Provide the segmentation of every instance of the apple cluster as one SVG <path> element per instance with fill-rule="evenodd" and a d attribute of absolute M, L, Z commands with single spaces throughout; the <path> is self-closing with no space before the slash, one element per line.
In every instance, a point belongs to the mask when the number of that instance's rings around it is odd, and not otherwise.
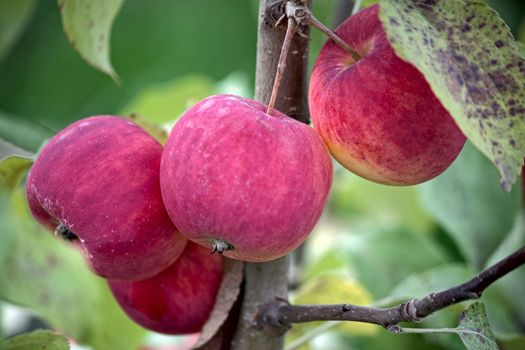
<path fill-rule="evenodd" d="M 330 153 L 346 168 L 366 178 L 385 184 L 408 185 L 428 180 L 445 170 L 461 150 L 465 139 L 448 113 L 434 95 L 421 73 L 395 55 L 378 18 L 378 6 L 372 6 L 351 17 L 338 28 L 337 33 L 358 51 L 361 58 L 356 63 L 351 55 L 331 42 L 326 42 L 315 64 L 309 89 L 310 109 L 315 129 L 276 111 L 269 115 L 266 106 L 253 100 L 233 95 L 217 95 L 204 99 L 186 111 L 173 128 L 164 147 L 138 125 L 117 116 L 96 116 L 77 121 L 54 136 L 40 152 L 28 176 L 26 188 L 29 207 L 36 220 L 83 251 L 92 271 L 106 279 L 117 301 L 131 318 L 146 328 L 170 334 L 198 333 L 210 315 L 222 280 L 224 257 L 250 262 L 265 262 L 285 256 L 304 241 L 320 218 L 330 192 L 333 171 Z"/>

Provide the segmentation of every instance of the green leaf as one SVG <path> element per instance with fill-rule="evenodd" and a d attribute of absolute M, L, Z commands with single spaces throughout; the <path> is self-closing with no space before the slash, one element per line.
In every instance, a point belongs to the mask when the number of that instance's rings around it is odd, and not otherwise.
<path fill-rule="evenodd" d="M 9 1 L 0 2 L 0 61 L 6 56 L 22 32 L 35 9 L 35 5 L 37 4 L 36 0 L 27 0 Z"/>
<path fill-rule="evenodd" d="M 7 55 L 14 44 L 17 40 L 24 29 L 34 11 L 37 0 L 8 0 L 0 2 L 0 61 Z"/>
<path fill-rule="evenodd" d="M 110 76 L 117 83 L 119 79 L 111 63 L 110 56 L 110 40 L 112 24 L 122 5 L 125 0 L 58 0 L 59 7 L 62 15 L 62 22 L 65 33 L 72 47 L 76 49 L 80 54 L 89 64 Z"/>
<path fill-rule="evenodd" d="M 452 116 L 467 138 L 491 160 L 499 170 L 501 183 L 504 190 L 508 192 L 521 171 L 525 150 L 525 60 L 520 56 L 517 45 L 504 21 L 487 5 L 479 2 L 459 0 L 435 1 L 411 0 L 401 1 L 381 0 L 380 17 L 390 40 L 397 54 L 421 71 L 429 83 L 435 94 Z"/>
<path fill-rule="evenodd" d="M 197 75 L 189 75 L 184 77 L 176 79 L 172 81 L 160 84 L 154 84 L 145 88 L 138 93 L 128 105 L 124 107 L 120 113 L 122 115 L 138 114 L 142 116 L 148 121 L 161 124 L 174 121 L 187 109 L 200 100 L 212 94 L 214 89 L 214 84 L 208 77 Z"/>
<path fill-rule="evenodd" d="M 0 342 L 0 348 L 3 350 L 33 350 L 37 349 L 54 350 L 65 350 L 69 349 L 68 341 L 64 336 L 49 331 L 37 330 L 30 333 L 24 333 L 5 340 Z"/>
<path fill-rule="evenodd" d="M 511 193 L 503 193 L 497 184 L 497 172 L 486 158 L 481 155 L 473 146 L 468 143 L 456 161 L 440 176 L 420 186 L 422 204 L 428 211 L 449 233 L 461 250 L 465 258 L 473 264 L 478 269 L 482 268 L 486 260 L 498 246 L 511 229 L 520 204 L 520 191 L 517 186 Z"/>
<path fill-rule="evenodd" d="M 427 214 L 418 203 L 418 194 L 415 186 L 379 186 L 348 171 L 336 164 L 334 175 L 334 180 L 332 192 L 329 203 L 329 209 L 332 214 L 336 215 L 339 220 L 354 224 L 358 220 L 368 220 L 375 227 L 406 226 L 420 232 L 428 232 L 433 223 Z"/>
<path fill-rule="evenodd" d="M 165 143 L 168 137 L 168 131 L 164 128 L 156 123 L 151 122 L 143 116 L 136 113 L 133 113 L 125 117 L 127 118 L 143 128 L 147 133 L 153 137 L 162 144 Z"/>
<path fill-rule="evenodd" d="M 517 42 L 520 52 L 520 54 L 523 56 L 521 57 L 525 57 L 525 44 L 521 42 Z"/>
<path fill-rule="evenodd" d="M 460 331 L 459 336 L 468 350 L 495 350 L 499 349 L 493 334 L 490 328 L 483 304 L 479 302 L 474 302 L 468 306 L 466 310 L 464 310 L 460 316 L 460 325 L 456 328 Z M 466 330 L 470 333 L 465 333 Z"/>
<path fill-rule="evenodd" d="M 519 337 L 498 338 L 498 341 L 502 346 L 505 350 L 521 350 L 525 349 L 525 336 L 517 336 Z"/>
<path fill-rule="evenodd" d="M 45 140 L 50 138 L 54 133 L 49 129 L 33 121 L 15 116 L 2 111 L 0 111 L 0 138 L 24 150 L 31 152 L 36 153 Z"/>
<path fill-rule="evenodd" d="M 16 156 L 10 156 L 1 160 L 0 161 L 0 189 L 12 189 L 19 184 L 21 177 L 29 168 L 33 164 L 33 159 Z"/>
<path fill-rule="evenodd" d="M 393 289 L 389 297 L 383 299 L 378 301 L 379 305 L 393 305 L 410 299 L 422 297 L 430 293 L 444 290 L 469 280 L 475 275 L 475 271 L 471 268 L 461 264 L 453 263 L 434 268 L 419 274 L 415 274 L 408 277 Z M 516 334 L 517 330 L 513 313 L 513 309 L 502 296 L 501 292 L 492 286 L 484 292 L 482 299 L 487 305 L 489 318 L 500 334 Z M 447 308 L 438 312 L 434 315 L 423 320 L 422 323 L 423 327 L 440 328 L 449 327 L 455 323 L 462 308 L 459 304 Z M 451 335 L 447 336 L 440 336 L 436 337 L 436 341 L 443 344 L 448 348 L 457 344 L 457 338 Z"/>
<path fill-rule="evenodd" d="M 337 274 L 323 274 L 310 279 L 301 285 L 292 299 L 292 304 L 324 304 L 351 303 L 357 305 L 369 305 L 372 300 L 371 294 L 358 282 L 344 274 L 339 273 Z M 372 336 L 378 334 L 379 329 L 376 325 L 354 322 L 341 322 L 329 325 L 323 322 L 308 322 L 295 325 L 287 335 L 286 339 L 287 343 L 291 343 L 311 332 L 318 332 L 317 328 L 324 324 L 323 328 L 327 327 L 342 333 L 347 334 L 363 336 Z"/>
<path fill-rule="evenodd" d="M 471 278 L 474 274 L 473 270 L 461 264 L 447 264 L 429 270 L 419 274 L 415 274 L 408 277 L 395 287 L 390 294 L 388 299 L 395 303 L 413 298 L 423 297 L 426 294 L 446 289 L 458 284 L 462 283 Z"/>
<path fill-rule="evenodd" d="M 0 227 L 1 231 L 0 240 L 3 249 L 5 241 L 9 247 L 0 257 L 3 261 L 0 265 L 0 299 L 29 308 L 39 314 L 54 328 L 60 329 L 80 343 L 86 344 L 98 349 L 135 349 L 142 343 L 145 331 L 136 325 L 121 311 L 108 290 L 107 283 L 89 270 L 81 250 L 58 239 L 37 224 L 30 215 L 22 188 L 18 187 L 9 192 L 1 191 L 0 196 Z"/>
<path fill-rule="evenodd" d="M 444 264 L 449 258 L 429 236 L 419 235 L 406 228 L 401 228 L 356 234 L 343 238 L 338 243 L 348 260 L 357 280 L 361 283 L 377 298 L 381 298 L 387 296 L 394 286 L 398 284 L 402 279 L 411 274 L 425 271 L 433 267 Z"/>
<path fill-rule="evenodd" d="M 50 127 L 57 131 L 76 120 L 90 115 L 104 113 L 115 114 L 124 106 L 144 87 L 197 73 L 216 81 L 235 71 L 243 72 L 252 85 L 255 66 L 255 53 L 253 49 L 256 38 L 257 11 L 252 11 L 253 1 L 236 0 L 232 1 L 200 0 L 196 1 L 156 1 L 154 6 L 145 5 L 140 1 L 126 1 L 113 26 L 111 36 L 111 56 L 112 62 L 125 84 L 118 86 L 110 79 L 88 65 L 68 43 L 61 26 L 57 25 L 61 20 L 56 1 L 40 1 L 34 16 L 24 35 L 6 59 L 0 63 L 0 108 L 15 114 L 19 118 L 30 118 Z M 198 14 L 198 20 L 187 14 Z M 218 27 L 222 30 L 218 41 Z M 206 43 L 206 50 L 203 50 L 202 43 Z"/>
<path fill-rule="evenodd" d="M 525 324 L 525 305 L 520 298 L 516 298 L 516 291 L 521 290 L 525 290 L 525 268 L 519 268 L 515 270 L 499 279 L 495 283 L 490 289 L 496 288 L 506 299 L 511 306 L 510 311 L 511 315 L 522 324 Z M 488 260 L 485 267 L 486 268 L 504 258 L 512 253 L 519 247 L 525 246 L 525 213 L 522 209 L 517 217 L 513 228 L 498 248 Z M 487 307 L 491 306 L 487 303 Z"/>

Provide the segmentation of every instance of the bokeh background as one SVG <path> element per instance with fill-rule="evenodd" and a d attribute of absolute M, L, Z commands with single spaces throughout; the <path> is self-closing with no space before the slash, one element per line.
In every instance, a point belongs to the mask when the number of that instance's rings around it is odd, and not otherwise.
<path fill-rule="evenodd" d="M 254 0 L 209 0 L 187 1 L 159 0 L 126 0 L 114 24 L 111 39 L 111 59 L 121 81 L 120 85 L 88 65 L 68 43 L 64 34 L 56 0 L 1 0 L 0 5 L 0 158 L 13 154 L 34 155 L 45 140 L 70 123 L 86 116 L 105 114 L 134 115 L 143 122 L 169 129 L 185 109 L 206 96 L 226 92 L 251 97 L 253 92 L 258 2 Z M 419 186 L 397 188 L 378 185 L 359 178 L 336 165 L 333 191 L 325 214 L 305 245 L 291 276 L 295 289 L 291 296 L 293 301 L 303 303 L 350 303 L 387 305 L 461 282 L 489 264 L 525 243 L 525 222 L 522 216 L 520 189 L 517 184 L 509 195 L 500 190 L 497 170 L 468 143 L 457 160 L 441 177 Z M 78 254 L 39 228 L 28 215 L 22 189 L 18 184 L 6 183 L 7 192 L 0 203 L 0 337 L 11 336 L 34 328 L 47 327 L 63 331 L 83 346 L 95 349 L 132 349 L 174 345 L 169 349 L 185 349 L 191 341 L 183 337 L 167 337 L 145 331 L 128 320 L 112 299 L 103 281 L 91 274 Z M 392 335 L 378 327 L 354 323 L 340 324 L 313 324 L 295 326 L 286 339 L 289 344 L 320 326 L 325 328 L 321 334 L 302 345 L 300 349 L 462 349 L 463 345 L 456 335 Z M 521 268 L 497 283 L 483 297 L 489 321 L 501 346 L 506 349 L 525 349 L 525 269 Z M 521 0 L 487 1 L 506 21 L 517 39 L 525 41 L 525 2 Z M 314 0 L 314 14 L 332 27 L 341 15 L 341 0 Z M 417 325 L 421 327 L 456 327 L 458 315 L 465 305 L 459 305 L 447 309 Z M 315 58 L 325 38 L 313 30 L 310 65 Z M 17 163 L 22 180 L 29 163 Z"/>

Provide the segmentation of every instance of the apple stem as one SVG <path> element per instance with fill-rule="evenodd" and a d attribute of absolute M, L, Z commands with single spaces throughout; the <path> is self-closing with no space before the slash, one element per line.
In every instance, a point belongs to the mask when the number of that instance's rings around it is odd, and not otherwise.
<path fill-rule="evenodd" d="M 298 24 L 303 25 L 308 25 L 315 28 L 319 30 L 325 34 L 344 50 L 348 52 L 352 57 L 354 61 L 358 61 L 361 57 L 353 48 L 342 39 L 334 32 L 327 27 L 316 18 L 307 7 L 301 4 L 297 4 L 289 1 L 286 5 L 286 12 L 287 16 L 295 19 Z"/>
<path fill-rule="evenodd" d="M 291 45 L 293 35 L 297 27 L 296 21 L 292 18 L 288 16 L 288 21 L 287 30 L 283 42 L 280 54 L 273 86 L 271 94 L 266 113 L 268 115 L 272 115 L 275 105 L 280 85 L 286 66 L 286 61 L 288 54 L 289 49 Z M 278 22 L 279 23 L 284 17 L 281 17 Z"/>

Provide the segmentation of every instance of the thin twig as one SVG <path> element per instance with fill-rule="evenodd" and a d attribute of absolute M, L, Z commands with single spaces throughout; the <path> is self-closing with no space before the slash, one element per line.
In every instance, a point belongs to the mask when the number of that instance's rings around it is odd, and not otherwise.
<path fill-rule="evenodd" d="M 316 305 L 290 305 L 286 300 L 277 300 L 266 306 L 260 314 L 265 323 L 272 327 L 281 328 L 288 328 L 290 324 L 317 321 L 351 321 L 368 323 L 380 325 L 392 331 L 398 329 L 397 325 L 402 322 L 412 322 L 421 320 L 431 314 L 448 306 L 472 299 L 478 299 L 486 288 L 503 276 L 525 263 L 525 247 L 522 247 L 507 257 L 483 271 L 467 282 L 436 293 L 431 293 L 421 298 L 408 301 L 393 307 L 385 308 L 359 306 L 350 304 Z"/>
<path fill-rule="evenodd" d="M 286 61 L 288 54 L 289 49 L 291 45 L 293 36 L 297 27 L 296 21 L 292 18 L 288 18 L 288 22 L 286 34 L 283 42 L 279 59 L 276 73 L 272 90 L 266 113 L 267 115 L 271 115 L 274 109 L 280 85 L 286 66 Z"/>
<path fill-rule="evenodd" d="M 331 39 L 339 46 L 350 54 L 355 61 L 357 61 L 361 58 L 359 54 L 348 44 L 335 33 L 318 20 L 306 6 L 292 2 L 288 2 L 286 5 L 286 13 L 289 18 L 294 18 L 298 24 L 303 25 L 308 25 L 313 27 L 319 30 L 325 34 Z"/>

